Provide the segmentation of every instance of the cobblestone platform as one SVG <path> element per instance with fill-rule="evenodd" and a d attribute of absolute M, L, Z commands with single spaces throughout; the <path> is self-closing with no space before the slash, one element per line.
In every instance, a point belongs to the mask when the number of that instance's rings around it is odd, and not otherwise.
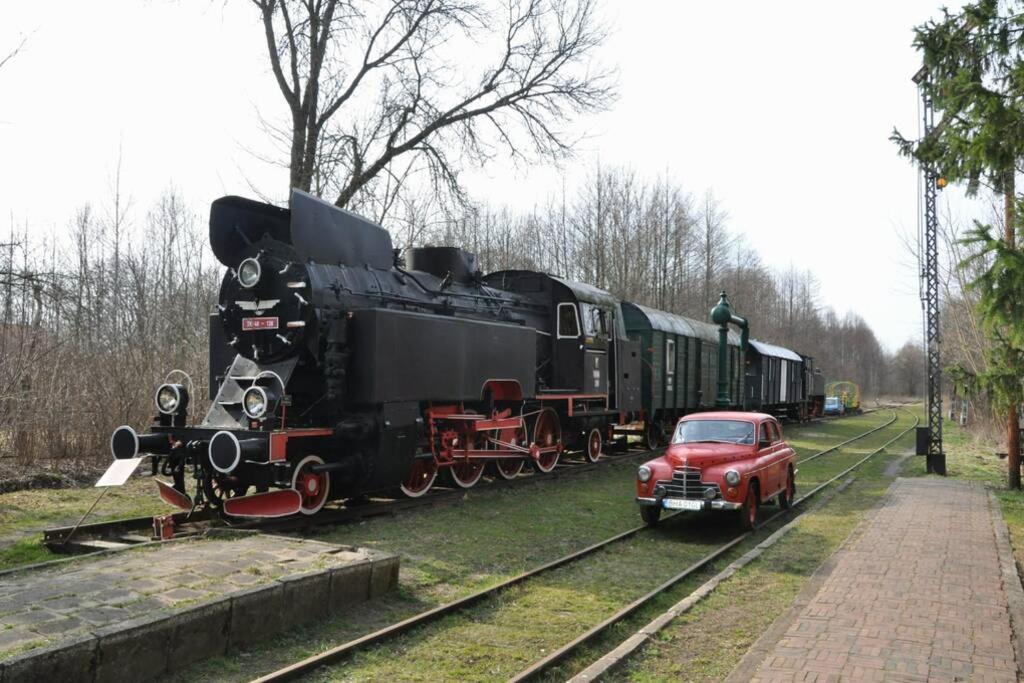
<path fill-rule="evenodd" d="M 734 681 L 927 681 L 1017 681 L 1019 644 L 1014 637 L 1014 629 L 1021 632 L 1024 600 L 999 508 L 982 486 L 956 480 L 898 479 L 891 487 L 880 508 L 816 574 L 790 611 L 759 640 L 730 677 Z"/>
<path fill-rule="evenodd" d="M 397 585 L 399 558 L 377 552 L 293 538 L 231 533 L 156 545 L 0 575 L 0 683 L 27 680 L 145 680 L 237 646 L 244 646 L 301 623 L 322 618 L 392 589 Z"/>

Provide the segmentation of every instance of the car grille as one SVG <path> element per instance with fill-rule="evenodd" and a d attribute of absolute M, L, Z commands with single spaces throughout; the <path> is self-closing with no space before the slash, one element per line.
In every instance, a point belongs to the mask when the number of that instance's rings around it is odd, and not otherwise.
<path fill-rule="evenodd" d="M 666 491 L 666 496 L 673 498 L 707 499 L 719 498 L 720 490 L 717 484 L 701 482 L 700 469 L 689 467 L 675 468 L 672 480 L 657 480 L 656 486 L 662 486 Z M 714 492 L 714 496 L 710 496 L 707 492 L 710 488 Z"/>

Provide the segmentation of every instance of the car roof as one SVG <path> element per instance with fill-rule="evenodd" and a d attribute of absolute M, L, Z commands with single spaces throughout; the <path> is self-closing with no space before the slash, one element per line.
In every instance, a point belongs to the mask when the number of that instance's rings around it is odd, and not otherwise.
<path fill-rule="evenodd" d="M 740 411 L 714 411 L 710 412 L 703 412 L 690 414 L 683 417 L 682 420 L 701 419 L 724 419 L 752 421 L 776 420 L 773 416 L 764 413 Z"/>

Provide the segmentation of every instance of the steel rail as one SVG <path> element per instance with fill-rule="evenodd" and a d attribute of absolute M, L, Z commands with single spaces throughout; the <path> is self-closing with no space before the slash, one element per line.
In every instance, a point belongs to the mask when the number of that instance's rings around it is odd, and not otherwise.
<path fill-rule="evenodd" d="M 618 542 L 631 537 L 648 528 L 648 525 L 640 525 L 508 579 L 491 587 L 479 590 L 467 596 L 420 613 L 282 668 L 253 680 L 252 683 L 265 683 L 290 680 L 322 666 L 344 658 L 363 648 L 382 642 L 447 615 L 464 609 L 548 571 L 566 565 Z M 749 532 L 731 541 L 694 565 L 689 571 L 693 571 L 713 560 L 744 540 Z M 847 444 L 879 431 L 877 427 L 842 443 Z M 823 487 L 818 487 L 794 502 L 798 504 Z M 812 456 L 813 457 L 836 450 L 835 446 Z M 889 426 L 895 421 L 895 417 L 883 426 Z M 677 513 L 664 518 L 675 517 Z"/>
<path fill-rule="evenodd" d="M 632 602 L 583 634 L 522 671 L 509 680 L 514 683 L 536 679 L 555 665 L 577 652 L 581 647 L 648 604 L 654 599 L 681 581 L 723 555 L 751 536 L 755 531 L 747 531 L 721 546 L 651 591 Z M 913 430 L 920 422 L 920 418 L 915 416 L 915 423 L 841 472 L 815 487 L 794 501 L 794 507 L 803 503 L 854 470 Z M 769 522 L 785 514 L 785 510 L 779 510 L 761 524 Z M 797 518 L 810 511 L 805 509 Z M 895 419 L 885 424 L 892 425 Z"/>

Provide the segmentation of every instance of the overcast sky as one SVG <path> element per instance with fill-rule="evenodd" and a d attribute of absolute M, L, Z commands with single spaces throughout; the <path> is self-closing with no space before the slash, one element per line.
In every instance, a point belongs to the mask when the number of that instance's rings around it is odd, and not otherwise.
<path fill-rule="evenodd" d="M 697 195 L 710 187 L 728 212 L 732 229 L 743 234 L 769 266 L 810 268 L 821 282 L 819 304 L 862 314 L 890 350 L 920 333 L 921 318 L 916 271 L 899 235 L 916 233 L 916 172 L 887 139 L 894 125 L 910 135 L 917 132 L 917 94 L 910 80 L 920 60 L 910 45 L 913 26 L 938 13 L 939 2 L 924 0 L 892 2 L 744 2 L 605 0 L 603 10 L 613 34 L 601 54 L 604 63 L 618 67 L 620 98 L 612 111 L 577 122 L 577 130 L 588 135 L 577 160 L 562 170 L 494 165 L 468 178 L 474 196 L 524 209 L 543 202 L 562 172 L 580 178 L 598 157 L 604 165 L 627 165 L 650 177 L 665 171 Z M 282 197 L 288 174 L 256 160 L 250 150 L 269 151 L 255 110 L 272 119 L 287 112 L 268 69 L 259 19 L 250 2 L 106 0 L 99 2 L 56 0 L 45 3 L 6 3 L 0 14 L 0 55 L 27 35 L 25 49 L 0 72 L 0 225 L 5 233 L 11 221 L 39 236 L 64 231 L 76 208 L 89 201 L 101 207 L 108 195 L 120 145 L 123 157 L 122 183 L 141 212 L 172 184 L 200 211 L 222 194 L 253 195 L 251 187 Z"/>

